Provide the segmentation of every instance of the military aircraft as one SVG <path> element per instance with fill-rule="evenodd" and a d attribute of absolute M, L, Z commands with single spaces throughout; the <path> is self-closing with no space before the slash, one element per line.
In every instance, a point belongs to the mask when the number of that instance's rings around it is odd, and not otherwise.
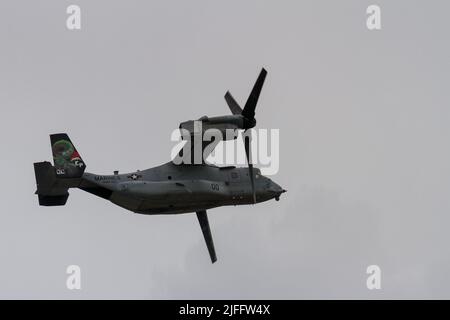
<path fill-rule="evenodd" d="M 116 171 L 111 175 L 102 175 L 85 172 L 86 165 L 72 142 L 66 133 L 50 134 L 54 165 L 47 161 L 34 163 L 34 167 L 39 204 L 43 206 L 64 206 L 69 196 L 68 188 L 78 188 L 99 197 L 110 201 L 119 206 L 136 213 L 149 215 L 156 214 L 176 214 L 196 212 L 212 263 L 217 259 L 207 215 L 207 209 L 223 206 L 253 204 L 273 199 L 279 200 L 280 195 L 286 191 L 270 179 L 261 175 L 260 169 L 254 168 L 251 162 L 251 129 L 256 125 L 255 109 L 267 72 L 263 68 L 243 109 L 239 105 L 228 91 L 225 95 L 225 99 L 233 115 L 214 117 L 206 117 L 181 123 L 179 127 L 194 137 L 198 121 L 202 124 L 202 132 L 212 128 L 222 132 L 226 130 L 243 130 L 249 134 L 244 139 L 245 151 L 249 167 L 237 168 L 233 166 L 220 167 L 209 164 L 204 160 L 208 154 L 204 154 L 201 163 L 175 164 L 173 160 L 160 166 L 130 173 L 122 174 Z M 202 141 L 201 150 L 204 151 L 209 144 Z M 193 149 L 194 143 L 189 148 Z"/>

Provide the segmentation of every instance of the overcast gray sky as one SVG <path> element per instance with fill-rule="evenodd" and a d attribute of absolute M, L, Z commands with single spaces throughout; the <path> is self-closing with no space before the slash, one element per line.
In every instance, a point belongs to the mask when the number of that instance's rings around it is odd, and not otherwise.
<path fill-rule="evenodd" d="M 450 298 L 449 256 L 450 227 L 449 72 L 448 1 L 138 1 L 53 1 L 0 1 L 0 128 L 2 181 L 0 188 L 0 298 L 275 298 Z M 244 102 L 262 65 L 269 71 L 257 111 L 258 128 L 280 128 L 280 171 L 273 179 L 289 191 L 280 200 L 252 206 L 228 207 L 211 210 L 209 215 L 219 261 L 211 265 L 195 214 L 160 216 L 135 215 L 80 190 L 71 190 L 66 207 L 38 207 L 32 162 L 51 160 L 48 133 L 68 132 L 85 161 L 89 172 L 108 174 L 119 168 L 122 172 L 151 167 L 169 161 L 171 146 L 170 133 L 182 121 L 206 115 L 221 115 L 229 112 L 222 95 L 230 89 L 238 101 Z M 82 269 L 82 291 L 69 291 L 66 287 L 66 266 L 77 263 Z M 366 7 L 374 3 L 381 6 L 382 31 L 366 30 Z M 66 7 L 72 3 L 81 6 L 81 31 L 66 30 Z M 366 268 L 373 263 L 382 269 L 382 290 L 366 289 Z"/>

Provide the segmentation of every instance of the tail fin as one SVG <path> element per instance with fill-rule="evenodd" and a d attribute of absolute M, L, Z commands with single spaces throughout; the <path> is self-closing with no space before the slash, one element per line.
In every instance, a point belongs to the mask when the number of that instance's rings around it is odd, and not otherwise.
<path fill-rule="evenodd" d="M 58 178 L 78 178 L 82 176 L 85 169 L 85 164 L 82 159 L 75 147 L 66 133 L 62 133 L 50 135 L 51 144 L 53 156 L 54 165 L 56 174 Z"/>
<path fill-rule="evenodd" d="M 66 133 L 50 135 L 54 163 L 53 167 L 49 161 L 34 163 L 34 168 L 36 180 L 37 188 L 36 194 L 38 195 L 40 205 L 49 206 L 56 206 L 65 204 L 69 195 L 68 190 L 71 187 L 75 187 L 79 185 L 82 176 L 85 169 L 85 165 L 79 154 Z"/>

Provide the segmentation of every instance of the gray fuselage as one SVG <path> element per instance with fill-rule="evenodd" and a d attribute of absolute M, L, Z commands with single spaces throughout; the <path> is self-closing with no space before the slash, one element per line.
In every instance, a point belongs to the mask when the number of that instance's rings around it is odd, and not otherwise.
<path fill-rule="evenodd" d="M 146 214 L 173 214 L 195 212 L 221 206 L 253 204 L 251 185 L 248 168 L 218 167 L 205 164 L 199 165 L 177 165 L 169 162 L 161 166 L 125 174 L 103 175 L 84 173 L 79 188 L 109 200 L 119 206 L 137 213 Z M 254 168 L 255 180 L 256 202 L 262 202 L 272 199 L 277 199 L 284 190 L 270 179 L 261 175 L 260 170 Z"/>

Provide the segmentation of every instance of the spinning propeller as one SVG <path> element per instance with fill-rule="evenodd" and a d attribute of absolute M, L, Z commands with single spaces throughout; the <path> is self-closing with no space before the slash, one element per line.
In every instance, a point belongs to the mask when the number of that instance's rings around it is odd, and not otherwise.
<path fill-rule="evenodd" d="M 263 67 L 247 100 L 243 110 L 235 100 L 229 91 L 225 94 L 225 99 L 231 111 L 235 115 L 241 115 L 244 121 L 244 125 L 243 127 L 244 131 L 243 136 L 246 156 L 248 164 L 250 178 L 253 198 L 253 202 L 256 203 L 256 194 L 255 190 L 253 168 L 251 152 L 251 142 L 252 138 L 251 133 L 251 129 L 249 132 L 248 130 L 256 126 L 255 110 L 265 79 L 267 72 Z"/>

